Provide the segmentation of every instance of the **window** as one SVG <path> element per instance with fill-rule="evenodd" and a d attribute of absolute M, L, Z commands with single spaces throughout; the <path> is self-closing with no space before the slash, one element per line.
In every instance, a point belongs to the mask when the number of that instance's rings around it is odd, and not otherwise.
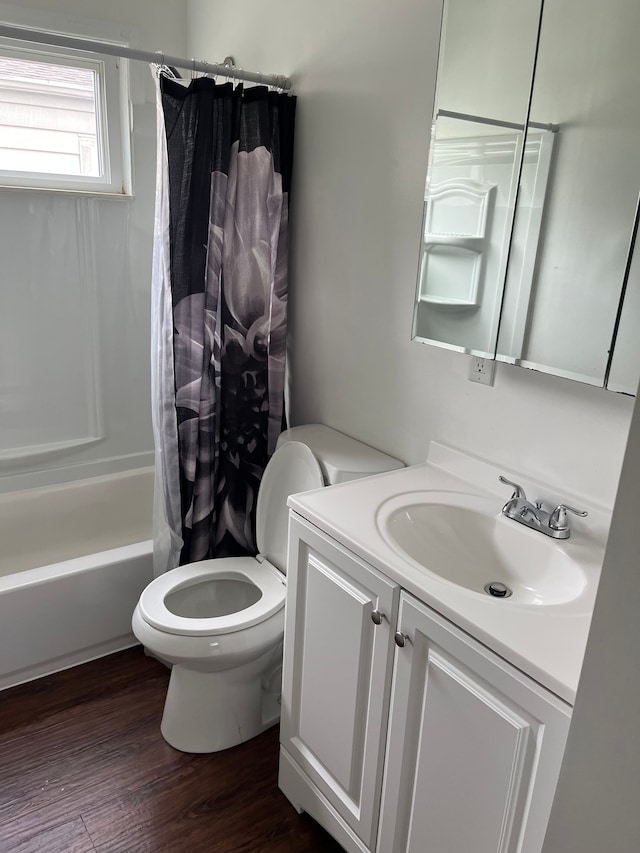
<path fill-rule="evenodd" d="M 0 186 L 131 195 L 130 134 L 127 63 L 119 59 L 92 54 L 11 48 L 0 44 Z"/>

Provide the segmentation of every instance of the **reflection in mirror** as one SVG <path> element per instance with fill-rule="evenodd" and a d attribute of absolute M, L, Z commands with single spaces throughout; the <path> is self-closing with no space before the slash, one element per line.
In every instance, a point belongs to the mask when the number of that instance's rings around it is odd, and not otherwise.
<path fill-rule="evenodd" d="M 509 254 L 507 278 L 508 286 L 504 291 L 499 333 L 501 345 L 513 353 L 522 351 L 524 344 L 534 281 L 535 267 L 552 160 L 553 149 L 558 127 L 551 125 L 544 127 L 529 123 L 518 189 L 517 215 L 513 224 Z"/>
<path fill-rule="evenodd" d="M 521 214 L 519 232 L 510 253 L 517 257 L 520 272 L 519 295 L 512 286 L 516 307 L 525 305 L 521 323 L 525 321 L 551 159 L 555 128 L 543 127 L 528 134 L 523 157 L 522 150 L 524 135 L 522 130 L 469 118 L 455 119 L 439 114 L 436 121 L 425 201 L 422 245 L 414 326 L 416 335 L 432 342 L 445 342 L 450 347 L 480 355 L 494 357 L 516 196 L 519 187 Z"/>
<path fill-rule="evenodd" d="M 554 162 L 545 202 L 544 221 L 538 246 L 533 289 L 525 301 L 518 289 L 522 271 L 513 254 L 509 263 L 497 358 L 599 386 L 604 384 L 625 273 L 640 184 L 640 97 L 637 35 L 640 30 L 640 3 L 634 0 L 547 0 L 544 6 L 530 115 L 532 121 L 553 121 L 559 127 L 554 146 Z M 623 348 L 636 364 L 628 366 L 637 378 L 638 354 L 630 355 L 629 328 L 638 336 L 638 283 L 630 281 L 619 337 L 620 353 L 614 353 L 611 388 L 635 393 L 632 380 L 614 380 L 625 373 Z M 533 207 L 523 192 L 519 197 L 514 228 L 514 245 Z M 627 316 L 635 305 L 635 317 Z"/>
<path fill-rule="evenodd" d="M 468 119 L 451 118 L 439 115 L 435 122 L 431 148 L 431 160 L 425 195 L 422 251 L 420 261 L 414 332 L 421 338 L 480 354 L 493 354 L 517 184 L 524 133 Z"/>
<path fill-rule="evenodd" d="M 523 132 L 528 110 L 540 12 L 540 0 L 445 0 L 436 98 L 437 110 L 433 129 L 426 189 L 413 337 L 432 343 L 480 355 L 494 355 L 520 169 L 524 151 L 525 161 L 536 160 L 535 175 L 546 175 L 531 191 L 544 192 L 551 147 L 531 137 L 525 149 Z M 536 256 L 531 240 L 527 249 Z"/>
<path fill-rule="evenodd" d="M 541 7 L 540 0 L 445 0 L 441 35 L 436 97 L 437 109 L 487 117 L 499 123 L 523 124 L 527 116 Z"/>

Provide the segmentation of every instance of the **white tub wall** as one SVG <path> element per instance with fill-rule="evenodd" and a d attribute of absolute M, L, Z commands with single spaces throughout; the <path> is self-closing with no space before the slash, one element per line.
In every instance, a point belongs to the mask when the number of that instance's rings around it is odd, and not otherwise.
<path fill-rule="evenodd" d="M 131 631 L 131 616 L 142 590 L 153 579 L 152 543 L 148 541 L 55 565 L 0 578 L 0 689 L 10 687 L 102 656 L 138 644 Z"/>
<path fill-rule="evenodd" d="M 142 590 L 153 580 L 152 507 L 153 469 L 142 469 L 121 474 L 0 495 L 0 690 L 136 644 L 131 628 L 131 616 Z"/>
<path fill-rule="evenodd" d="M 146 64 L 132 62 L 135 200 L 99 200 L 100 236 L 94 259 L 94 307 L 96 323 L 96 382 L 102 425 L 102 440 L 54 455 L 0 464 L 0 491 L 5 492 L 136 468 L 153 462 L 150 410 L 150 291 L 155 175 L 155 110 L 153 80 Z M 98 0 L 21 0 L 19 7 L 0 3 L 1 16 L 13 23 L 39 21 L 40 27 L 52 16 L 81 31 L 95 20 L 95 39 L 119 34 L 135 47 L 186 56 L 186 4 L 172 0 L 116 0 L 107 4 Z M 0 252 L 5 258 L 25 259 L 34 257 L 28 234 L 14 232 L 17 211 L 22 207 L 22 221 L 28 220 L 28 205 L 43 211 L 53 210 L 52 197 L 33 193 L 10 192 L 0 198 Z M 3 413 L 28 387 L 15 382 L 22 366 L 14 362 L 11 375 L 0 370 L 0 430 Z M 51 353 L 65 342 L 33 341 L 32 354 L 37 363 L 44 351 Z M 28 279 L 36 291 L 47 279 L 47 260 L 43 259 L 40 273 L 35 268 Z M 67 208 L 71 217 L 76 201 L 56 196 L 55 218 L 63 217 Z M 72 383 L 59 389 L 60 396 L 74 398 Z M 69 281 L 67 288 L 83 287 L 90 283 Z M 67 425 L 72 438 L 77 425 L 71 422 Z M 46 413 L 40 414 L 42 424 L 46 423 Z"/>
<path fill-rule="evenodd" d="M 153 467 L 122 473 L 0 495 L 0 577 L 22 571 L 148 540 L 152 535 L 152 514 L 154 479 Z"/>
<path fill-rule="evenodd" d="M 409 463 L 425 460 L 430 440 L 439 439 L 609 506 L 613 504 L 633 400 L 619 395 L 507 365 L 498 365 L 494 388 L 468 382 L 469 357 L 410 341 L 439 27 L 440 0 L 353 0 L 349 4 L 336 0 L 315 4 L 279 0 L 266 4 L 253 0 L 189 0 L 189 55 L 232 55 L 246 68 L 294 75 L 299 97 L 292 199 L 290 350 L 292 424 L 321 421 Z"/>

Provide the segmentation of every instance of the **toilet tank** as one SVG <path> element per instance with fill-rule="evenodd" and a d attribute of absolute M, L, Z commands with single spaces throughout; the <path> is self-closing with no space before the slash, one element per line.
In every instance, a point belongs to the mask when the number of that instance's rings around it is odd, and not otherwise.
<path fill-rule="evenodd" d="M 361 442 L 322 424 L 309 424 L 290 428 L 283 432 L 278 439 L 277 448 L 289 441 L 298 441 L 307 445 L 316 458 L 321 468 L 326 485 L 332 485 L 404 467 L 402 462 Z"/>

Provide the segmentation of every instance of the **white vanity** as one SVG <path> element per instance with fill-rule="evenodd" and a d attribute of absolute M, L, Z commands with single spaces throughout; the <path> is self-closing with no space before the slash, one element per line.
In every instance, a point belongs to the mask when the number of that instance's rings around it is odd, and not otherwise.
<path fill-rule="evenodd" d="M 497 481 L 501 468 L 434 443 L 427 464 L 290 498 L 291 507 L 279 785 L 293 805 L 319 821 L 347 850 L 383 853 L 540 853 L 564 750 L 606 538 L 609 517 L 605 511 L 588 505 L 589 518 L 575 520 L 571 537 L 559 543 L 500 514 L 510 492 Z M 525 480 L 523 484 L 532 495 L 559 503 L 568 498 Z M 487 582 L 503 583 L 513 594 L 505 599 L 484 592 Z"/>

